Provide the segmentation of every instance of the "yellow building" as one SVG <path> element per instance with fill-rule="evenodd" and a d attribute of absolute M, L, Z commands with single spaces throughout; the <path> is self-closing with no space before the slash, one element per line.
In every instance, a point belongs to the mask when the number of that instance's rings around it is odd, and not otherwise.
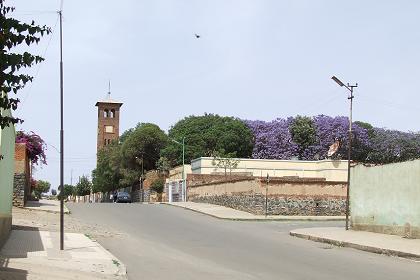
<path fill-rule="evenodd" d="M 227 168 L 227 173 L 248 175 L 256 177 L 266 177 L 268 175 L 272 177 L 295 176 L 305 178 L 311 177 L 324 178 L 328 181 L 347 182 L 347 160 L 326 160 L 314 161 L 292 160 L 253 159 L 247 159 L 239 158 L 236 168 L 231 169 Z M 225 169 L 214 165 L 214 158 L 210 157 L 202 157 L 191 161 L 191 174 L 224 174 Z"/>

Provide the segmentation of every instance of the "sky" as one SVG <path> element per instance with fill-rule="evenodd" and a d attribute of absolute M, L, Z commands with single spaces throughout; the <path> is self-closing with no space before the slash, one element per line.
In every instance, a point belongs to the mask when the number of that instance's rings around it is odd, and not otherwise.
<path fill-rule="evenodd" d="M 334 75 L 346 83 L 359 84 L 354 93 L 353 119 L 368 122 L 375 126 L 408 131 L 420 131 L 420 98 L 418 82 L 420 75 L 420 1 L 383 1 L 247 0 L 105 0 L 97 1 L 63 0 L 63 22 L 64 85 L 65 183 L 75 183 L 80 175 L 90 175 L 96 163 L 97 112 L 96 101 L 105 98 L 110 79 L 112 98 L 124 103 L 121 109 L 120 132 L 135 126 L 139 122 L 153 122 L 166 131 L 179 120 L 187 116 L 212 113 L 244 119 L 269 121 L 276 118 L 300 115 L 348 115 L 349 107 L 346 91 L 330 79 Z M 53 28 L 53 34 L 45 36 L 37 46 L 20 48 L 16 51 L 28 51 L 44 56 L 47 60 L 27 71 L 35 77 L 33 83 L 18 93 L 21 103 L 14 115 L 26 121 L 16 129 L 35 132 L 40 135 L 48 144 L 47 157 L 48 165 L 36 168 L 34 178 L 48 180 L 55 189 L 59 184 L 59 132 L 60 128 L 59 95 L 59 29 L 57 12 L 60 8 L 60 0 L 6 0 L 7 4 L 15 6 L 14 17 L 27 22 L 33 21 Z"/>

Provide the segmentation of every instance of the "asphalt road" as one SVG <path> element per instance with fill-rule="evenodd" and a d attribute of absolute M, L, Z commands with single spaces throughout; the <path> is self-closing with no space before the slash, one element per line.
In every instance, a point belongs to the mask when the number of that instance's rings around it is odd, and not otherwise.
<path fill-rule="evenodd" d="M 292 229 L 315 226 L 336 226 L 342 224 L 334 222 L 242 222 L 221 220 L 187 210 L 166 205 L 116 204 L 68 204 L 73 216 L 87 223 L 109 225 L 122 234 L 115 237 L 102 237 L 97 240 L 127 266 L 129 279 L 204 279 L 236 279 L 240 280 L 253 279 L 308 279 L 312 280 L 345 279 L 420 279 L 420 263 L 409 260 L 369 253 L 347 248 L 334 247 L 329 245 L 305 240 L 289 236 L 288 232 Z"/>

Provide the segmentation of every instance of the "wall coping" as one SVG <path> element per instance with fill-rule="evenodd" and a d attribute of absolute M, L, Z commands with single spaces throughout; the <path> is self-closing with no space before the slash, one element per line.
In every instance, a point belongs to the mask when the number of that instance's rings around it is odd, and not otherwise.
<path fill-rule="evenodd" d="M 347 182 L 339 181 L 326 181 L 325 178 L 305 178 L 297 177 L 299 178 L 281 177 L 277 177 L 275 178 L 270 178 L 269 181 L 271 183 L 285 183 L 301 185 L 302 184 L 310 184 L 333 185 L 346 185 L 347 187 Z M 226 180 L 221 180 L 210 182 L 199 183 L 192 185 L 187 185 L 188 188 L 192 188 L 211 185 L 218 185 L 228 183 L 233 183 L 245 181 L 254 181 L 262 185 L 267 183 L 267 178 L 251 177 L 247 178 L 234 178 Z"/>
<path fill-rule="evenodd" d="M 192 188 L 204 186 L 209 185 L 217 185 L 227 183 L 234 183 L 244 181 L 253 181 L 256 179 L 254 178 L 251 177 L 247 178 L 235 178 L 228 180 L 220 180 L 211 182 L 199 183 L 192 185 L 187 184 L 188 189 L 189 188 Z M 190 180 L 189 182 L 191 182 Z"/>
<path fill-rule="evenodd" d="M 305 162 L 313 163 L 332 162 L 341 162 L 345 163 L 348 161 L 346 160 L 332 160 L 328 159 L 320 160 L 312 160 L 314 161 L 306 160 L 288 160 L 268 159 L 262 159 L 244 158 L 233 158 L 243 161 L 259 161 L 278 162 L 290 162 L 303 163 L 301 162 L 307 163 Z M 201 157 L 192 160 L 191 163 L 196 162 L 202 160 L 212 160 L 215 158 L 211 157 Z"/>

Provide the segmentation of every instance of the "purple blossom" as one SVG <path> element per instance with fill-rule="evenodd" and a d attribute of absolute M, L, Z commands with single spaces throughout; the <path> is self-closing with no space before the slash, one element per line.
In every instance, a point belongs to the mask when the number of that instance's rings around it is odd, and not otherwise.
<path fill-rule="evenodd" d="M 271 122 L 257 121 L 244 121 L 253 132 L 254 136 L 254 143 L 253 158 L 284 159 L 291 159 L 299 156 L 299 145 L 293 142 L 289 128 L 294 120 L 293 116 L 286 119 L 279 118 Z M 339 150 L 335 156 L 343 159 L 347 159 L 348 131 L 349 127 L 348 122 L 348 118 L 340 116 L 336 117 L 331 117 L 323 115 L 312 117 L 316 131 L 316 142 L 312 145 L 303 150 L 301 157 L 304 160 L 314 160 L 325 159 L 330 146 L 338 139 L 341 144 Z M 365 154 L 365 149 L 369 148 L 371 144 L 369 139 L 367 130 L 354 123 L 352 127 L 353 135 L 353 153 L 359 157 L 361 154 Z"/>
<path fill-rule="evenodd" d="M 46 156 L 45 152 L 46 148 L 46 144 L 42 138 L 38 135 L 31 131 L 30 133 L 26 133 L 22 131 L 18 131 L 17 134 L 15 142 L 18 143 L 22 143 L 26 144 L 26 148 L 28 153 L 28 156 L 32 163 L 37 165 L 46 164 L 47 164 L 46 160 Z"/>

